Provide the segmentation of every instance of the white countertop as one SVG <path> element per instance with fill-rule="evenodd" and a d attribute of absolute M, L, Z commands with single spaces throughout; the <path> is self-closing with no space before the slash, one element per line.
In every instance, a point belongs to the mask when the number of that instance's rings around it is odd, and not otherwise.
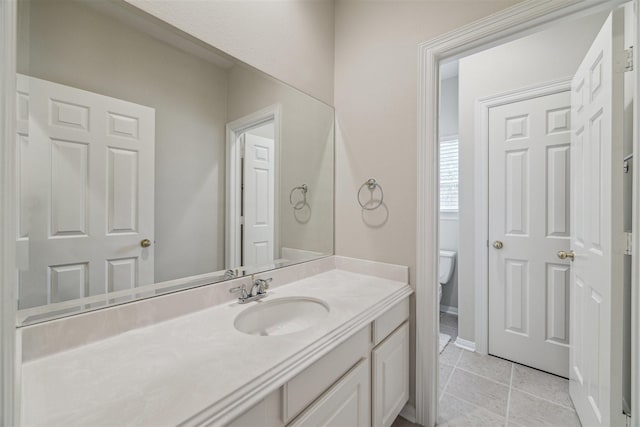
<path fill-rule="evenodd" d="M 167 321 L 131 331 L 77 348 L 25 363 L 22 367 L 21 424 L 28 426 L 80 426 L 133 425 L 138 426 L 193 425 L 205 419 L 221 423 L 228 422 L 273 391 L 412 292 L 406 283 L 336 269 L 275 288 L 264 301 L 291 296 L 305 296 L 321 299 L 329 305 L 331 311 L 322 323 L 300 332 L 279 336 L 253 336 L 237 331 L 233 325 L 234 318 L 243 310 L 255 304 L 227 303 Z"/>

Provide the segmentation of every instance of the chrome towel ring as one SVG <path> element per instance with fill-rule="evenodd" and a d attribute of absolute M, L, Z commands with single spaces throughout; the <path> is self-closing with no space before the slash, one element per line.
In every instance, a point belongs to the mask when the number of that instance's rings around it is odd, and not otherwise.
<path fill-rule="evenodd" d="M 383 190 L 380 184 L 376 180 L 375 178 L 370 178 L 362 184 L 359 189 L 357 195 L 357 200 L 359 204 L 363 209 L 368 210 L 374 210 L 381 206 L 383 202 L 384 196 Z M 371 191 L 372 195 L 372 199 L 365 203 L 362 202 L 361 197 L 361 193 L 365 186 Z M 373 198 L 373 193 L 376 189 L 376 188 L 380 190 L 380 198 L 375 205 L 367 207 L 371 202 L 377 202 Z"/>
<path fill-rule="evenodd" d="M 291 204 L 295 210 L 301 210 L 306 204 L 307 206 L 307 197 L 308 187 L 305 183 L 300 186 L 296 186 L 291 190 L 289 199 Z M 299 190 L 302 194 L 303 199 L 295 203 L 293 201 L 293 195 L 296 190 Z"/>

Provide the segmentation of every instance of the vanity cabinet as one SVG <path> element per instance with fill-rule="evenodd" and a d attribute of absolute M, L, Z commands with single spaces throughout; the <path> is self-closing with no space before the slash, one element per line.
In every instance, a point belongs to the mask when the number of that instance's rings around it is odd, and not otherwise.
<path fill-rule="evenodd" d="M 362 359 L 343 377 L 296 419 L 288 426 L 297 427 L 337 426 L 364 427 L 370 426 L 370 370 L 369 359 Z"/>
<path fill-rule="evenodd" d="M 283 424 L 281 420 L 280 409 L 281 394 L 279 389 L 270 394 L 264 399 L 242 415 L 230 423 L 227 427 L 247 427 L 251 426 L 272 427 L 281 427 Z"/>
<path fill-rule="evenodd" d="M 405 321 L 401 326 L 372 351 L 372 426 L 377 427 L 390 427 L 393 422 L 409 399 L 409 323 Z"/>
<path fill-rule="evenodd" d="M 365 327 L 288 382 L 282 387 L 282 396 L 283 400 L 282 411 L 284 424 L 288 424 L 313 402 L 325 393 L 329 393 L 329 389 L 364 359 L 369 359 L 370 347 L 371 327 Z"/>
<path fill-rule="evenodd" d="M 365 327 L 286 383 L 229 425 L 235 427 L 265 426 L 310 427 L 318 426 L 389 427 L 409 399 L 409 299 L 405 298 Z"/>

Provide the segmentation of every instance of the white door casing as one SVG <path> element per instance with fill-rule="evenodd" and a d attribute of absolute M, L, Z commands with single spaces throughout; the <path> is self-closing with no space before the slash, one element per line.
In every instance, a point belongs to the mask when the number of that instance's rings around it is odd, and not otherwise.
<path fill-rule="evenodd" d="M 625 423 L 622 411 L 622 308 L 623 282 L 622 272 L 624 248 L 622 187 L 623 179 L 622 161 L 623 97 L 624 20 L 622 9 L 616 9 L 609 16 L 578 69 L 572 82 L 572 152 L 572 221 L 571 246 L 576 255 L 570 271 L 571 297 L 570 393 L 582 424 L 590 426 L 617 426 Z"/>
<path fill-rule="evenodd" d="M 255 266 L 268 264 L 274 261 L 275 217 L 275 140 L 246 133 L 243 135 L 244 141 L 244 176 L 243 187 L 244 205 L 243 256 L 243 266 Z"/>
<path fill-rule="evenodd" d="M 141 239 L 154 239 L 154 179 L 155 111 L 151 108 L 47 81 L 25 76 L 18 76 L 18 100 L 21 119 L 17 131 L 16 156 L 19 160 L 17 191 L 17 233 L 19 260 L 18 282 L 20 308 L 27 308 L 116 291 L 154 283 L 153 246 L 141 248 Z"/>
<path fill-rule="evenodd" d="M 281 105 L 274 104 L 226 124 L 226 174 L 225 215 L 226 219 L 225 228 L 225 269 L 234 269 L 241 266 L 242 240 L 241 236 L 242 202 L 242 183 L 243 179 L 242 164 L 242 137 L 244 133 L 268 123 L 273 123 L 273 131 L 275 156 L 274 199 L 279 200 L 279 162 L 279 149 L 281 141 Z M 275 204 L 274 211 L 275 222 L 274 227 L 274 247 L 279 249 L 279 211 L 278 204 Z"/>
<path fill-rule="evenodd" d="M 557 259 L 557 252 L 569 248 L 569 228 L 570 104 L 570 92 L 566 91 L 515 102 L 491 108 L 489 112 L 489 283 L 489 353 L 568 378 L 569 342 L 569 262 Z"/>

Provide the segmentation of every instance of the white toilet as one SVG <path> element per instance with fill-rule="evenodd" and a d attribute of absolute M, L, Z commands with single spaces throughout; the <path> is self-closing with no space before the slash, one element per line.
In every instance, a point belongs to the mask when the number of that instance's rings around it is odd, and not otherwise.
<path fill-rule="evenodd" d="M 440 250 L 439 259 L 439 302 L 442 298 L 442 286 L 447 284 L 451 279 L 454 270 L 455 264 L 456 252 L 452 251 Z"/>

